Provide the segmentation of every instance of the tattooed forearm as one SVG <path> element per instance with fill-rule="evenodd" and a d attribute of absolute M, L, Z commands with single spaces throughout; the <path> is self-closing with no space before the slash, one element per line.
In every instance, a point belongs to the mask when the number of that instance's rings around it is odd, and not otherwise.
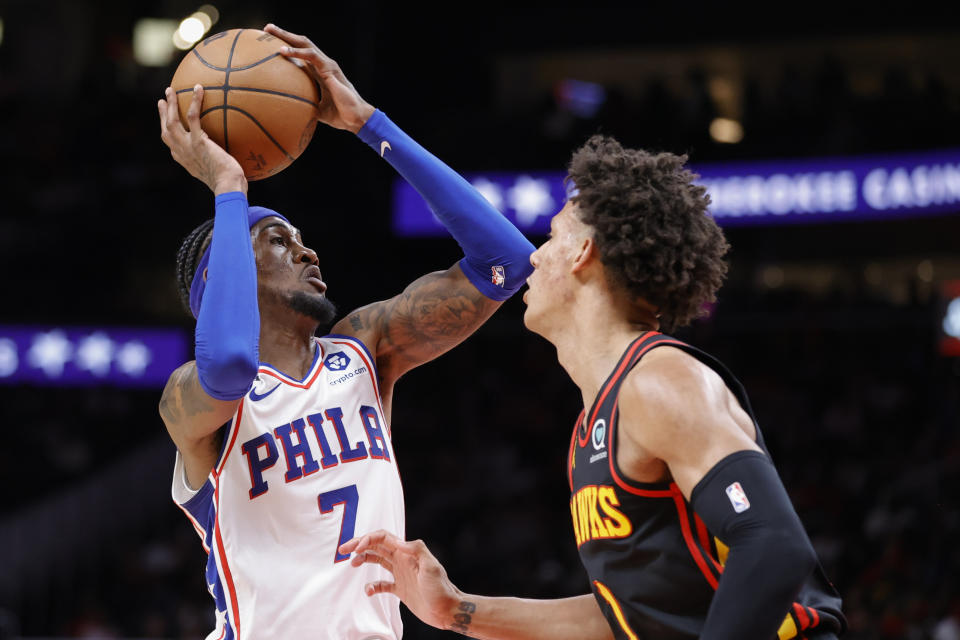
<path fill-rule="evenodd" d="M 455 273 L 431 274 L 417 280 L 391 302 L 384 318 L 386 339 L 397 345 L 411 345 L 416 352 L 431 344 L 441 352 L 460 342 L 475 331 L 492 313 L 500 304 L 482 295 L 460 272 Z"/>
<path fill-rule="evenodd" d="M 388 300 L 368 305 L 348 316 L 350 326 L 355 333 L 374 341 L 378 370 L 391 382 L 411 369 L 435 358 L 462 342 L 489 318 L 501 303 L 486 297 L 467 279 L 457 264 L 446 271 L 430 273 L 414 281 L 400 294 Z"/>
<path fill-rule="evenodd" d="M 453 617 L 453 621 L 448 629 L 466 635 L 469 630 L 469 626 L 472 621 L 472 615 L 476 610 L 476 604 L 466 601 L 461 601 L 458 606 L 458 612 Z"/>

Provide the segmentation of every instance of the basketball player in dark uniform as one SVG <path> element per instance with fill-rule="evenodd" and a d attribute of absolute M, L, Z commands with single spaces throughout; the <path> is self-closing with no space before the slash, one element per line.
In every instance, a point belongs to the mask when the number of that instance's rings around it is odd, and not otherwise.
<path fill-rule="evenodd" d="M 379 530 L 342 545 L 355 566 L 374 561 L 391 570 L 395 581 L 368 584 L 366 594 L 395 593 L 426 623 L 479 638 L 767 640 L 838 638 L 845 628 L 839 596 L 827 578 L 772 463 L 743 387 L 718 360 L 661 332 L 691 322 L 714 297 L 726 273 L 727 242 L 707 211 L 709 198 L 684 166 L 685 158 L 622 148 L 615 140 L 597 135 L 574 154 L 569 169 L 570 200 L 551 222 L 551 237 L 530 257 L 535 270 L 527 281 L 525 325 L 556 345 L 559 361 L 581 390 L 585 409 L 576 422 L 567 460 L 574 536 L 590 580 L 591 595 L 557 600 L 476 597 L 459 591 L 421 541 L 406 542 Z"/>

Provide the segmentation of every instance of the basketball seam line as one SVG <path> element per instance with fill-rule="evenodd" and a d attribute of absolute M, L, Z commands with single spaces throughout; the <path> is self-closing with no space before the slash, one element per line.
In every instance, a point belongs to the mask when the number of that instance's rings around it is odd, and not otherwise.
<path fill-rule="evenodd" d="M 245 66 L 239 67 L 219 67 L 214 65 L 206 60 L 194 49 L 193 52 L 203 65 L 213 70 L 225 72 L 230 71 L 241 71 L 248 70 L 267 61 L 281 55 L 277 52 L 273 53 L 262 59 Z"/>
<path fill-rule="evenodd" d="M 280 151 L 284 153 L 291 161 L 295 159 L 274 139 L 267 129 L 263 127 L 253 115 L 246 111 L 235 106 L 225 104 L 213 107 L 201 113 L 200 118 L 208 114 L 213 111 L 224 109 L 226 120 L 226 111 L 231 110 L 236 111 L 249 118 Z"/>
<path fill-rule="evenodd" d="M 294 99 L 317 107 L 317 103 L 304 97 L 275 90 L 247 87 L 239 87 L 224 85 L 216 86 L 203 86 L 203 91 L 220 90 L 225 92 L 225 95 L 228 91 L 245 92 L 252 92 L 265 93 Z M 192 87 L 177 90 L 176 94 L 188 93 L 193 91 Z"/>
<path fill-rule="evenodd" d="M 224 91 L 223 100 L 224 104 L 228 104 L 229 80 L 229 76 L 231 72 L 232 62 L 236 46 L 243 32 L 243 28 L 237 32 L 232 43 L 228 57 L 224 80 Z M 225 108 L 223 119 L 224 148 L 229 154 L 230 148 L 229 148 L 228 125 L 227 111 Z"/>

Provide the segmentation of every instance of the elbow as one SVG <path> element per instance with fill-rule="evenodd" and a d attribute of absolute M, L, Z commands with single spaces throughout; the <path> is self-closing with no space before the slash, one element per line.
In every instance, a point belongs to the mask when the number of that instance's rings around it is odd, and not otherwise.
<path fill-rule="evenodd" d="M 769 557 L 775 558 L 774 564 L 779 566 L 779 572 L 784 581 L 799 585 L 812 574 L 818 563 L 817 555 L 805 532 L 801 529 L 800 531 L 785 531 L 778 534 L 768 536 L 767 545 Z"/>
<path fill-rule="evenodd" d="M 256 375 L 259 364 L 256 349 L 242 348 L 225 349 L 215 357 L 203 358 L 197 353 L 197 367 L 198 379 L 205 392 L 212 397 L 222 400 L 232 400 L 239 399 L 249 390 L 251 383 Z"/>

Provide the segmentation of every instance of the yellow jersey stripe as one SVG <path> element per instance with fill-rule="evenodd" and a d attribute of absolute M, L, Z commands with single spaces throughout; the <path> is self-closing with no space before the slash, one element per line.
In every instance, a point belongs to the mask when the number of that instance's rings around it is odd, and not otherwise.
<path fill-rule="evenodd" d="M 778 640 L 790 640 L 798 636 L 798 631 L 792 616 L 788 613 L 785 618 L 777 633 L 778 635 Z"/>
<path fill-rule="evenodd" d="M 613 612 L 622 629 L 630 640 L 639 640 L 638 636 L 632 631 L 627 622 L 619 604 L 613 595 L 606 586 L 595 579 L 594 584 L 598 592 L 605 601 L 610 605 Z"/>

